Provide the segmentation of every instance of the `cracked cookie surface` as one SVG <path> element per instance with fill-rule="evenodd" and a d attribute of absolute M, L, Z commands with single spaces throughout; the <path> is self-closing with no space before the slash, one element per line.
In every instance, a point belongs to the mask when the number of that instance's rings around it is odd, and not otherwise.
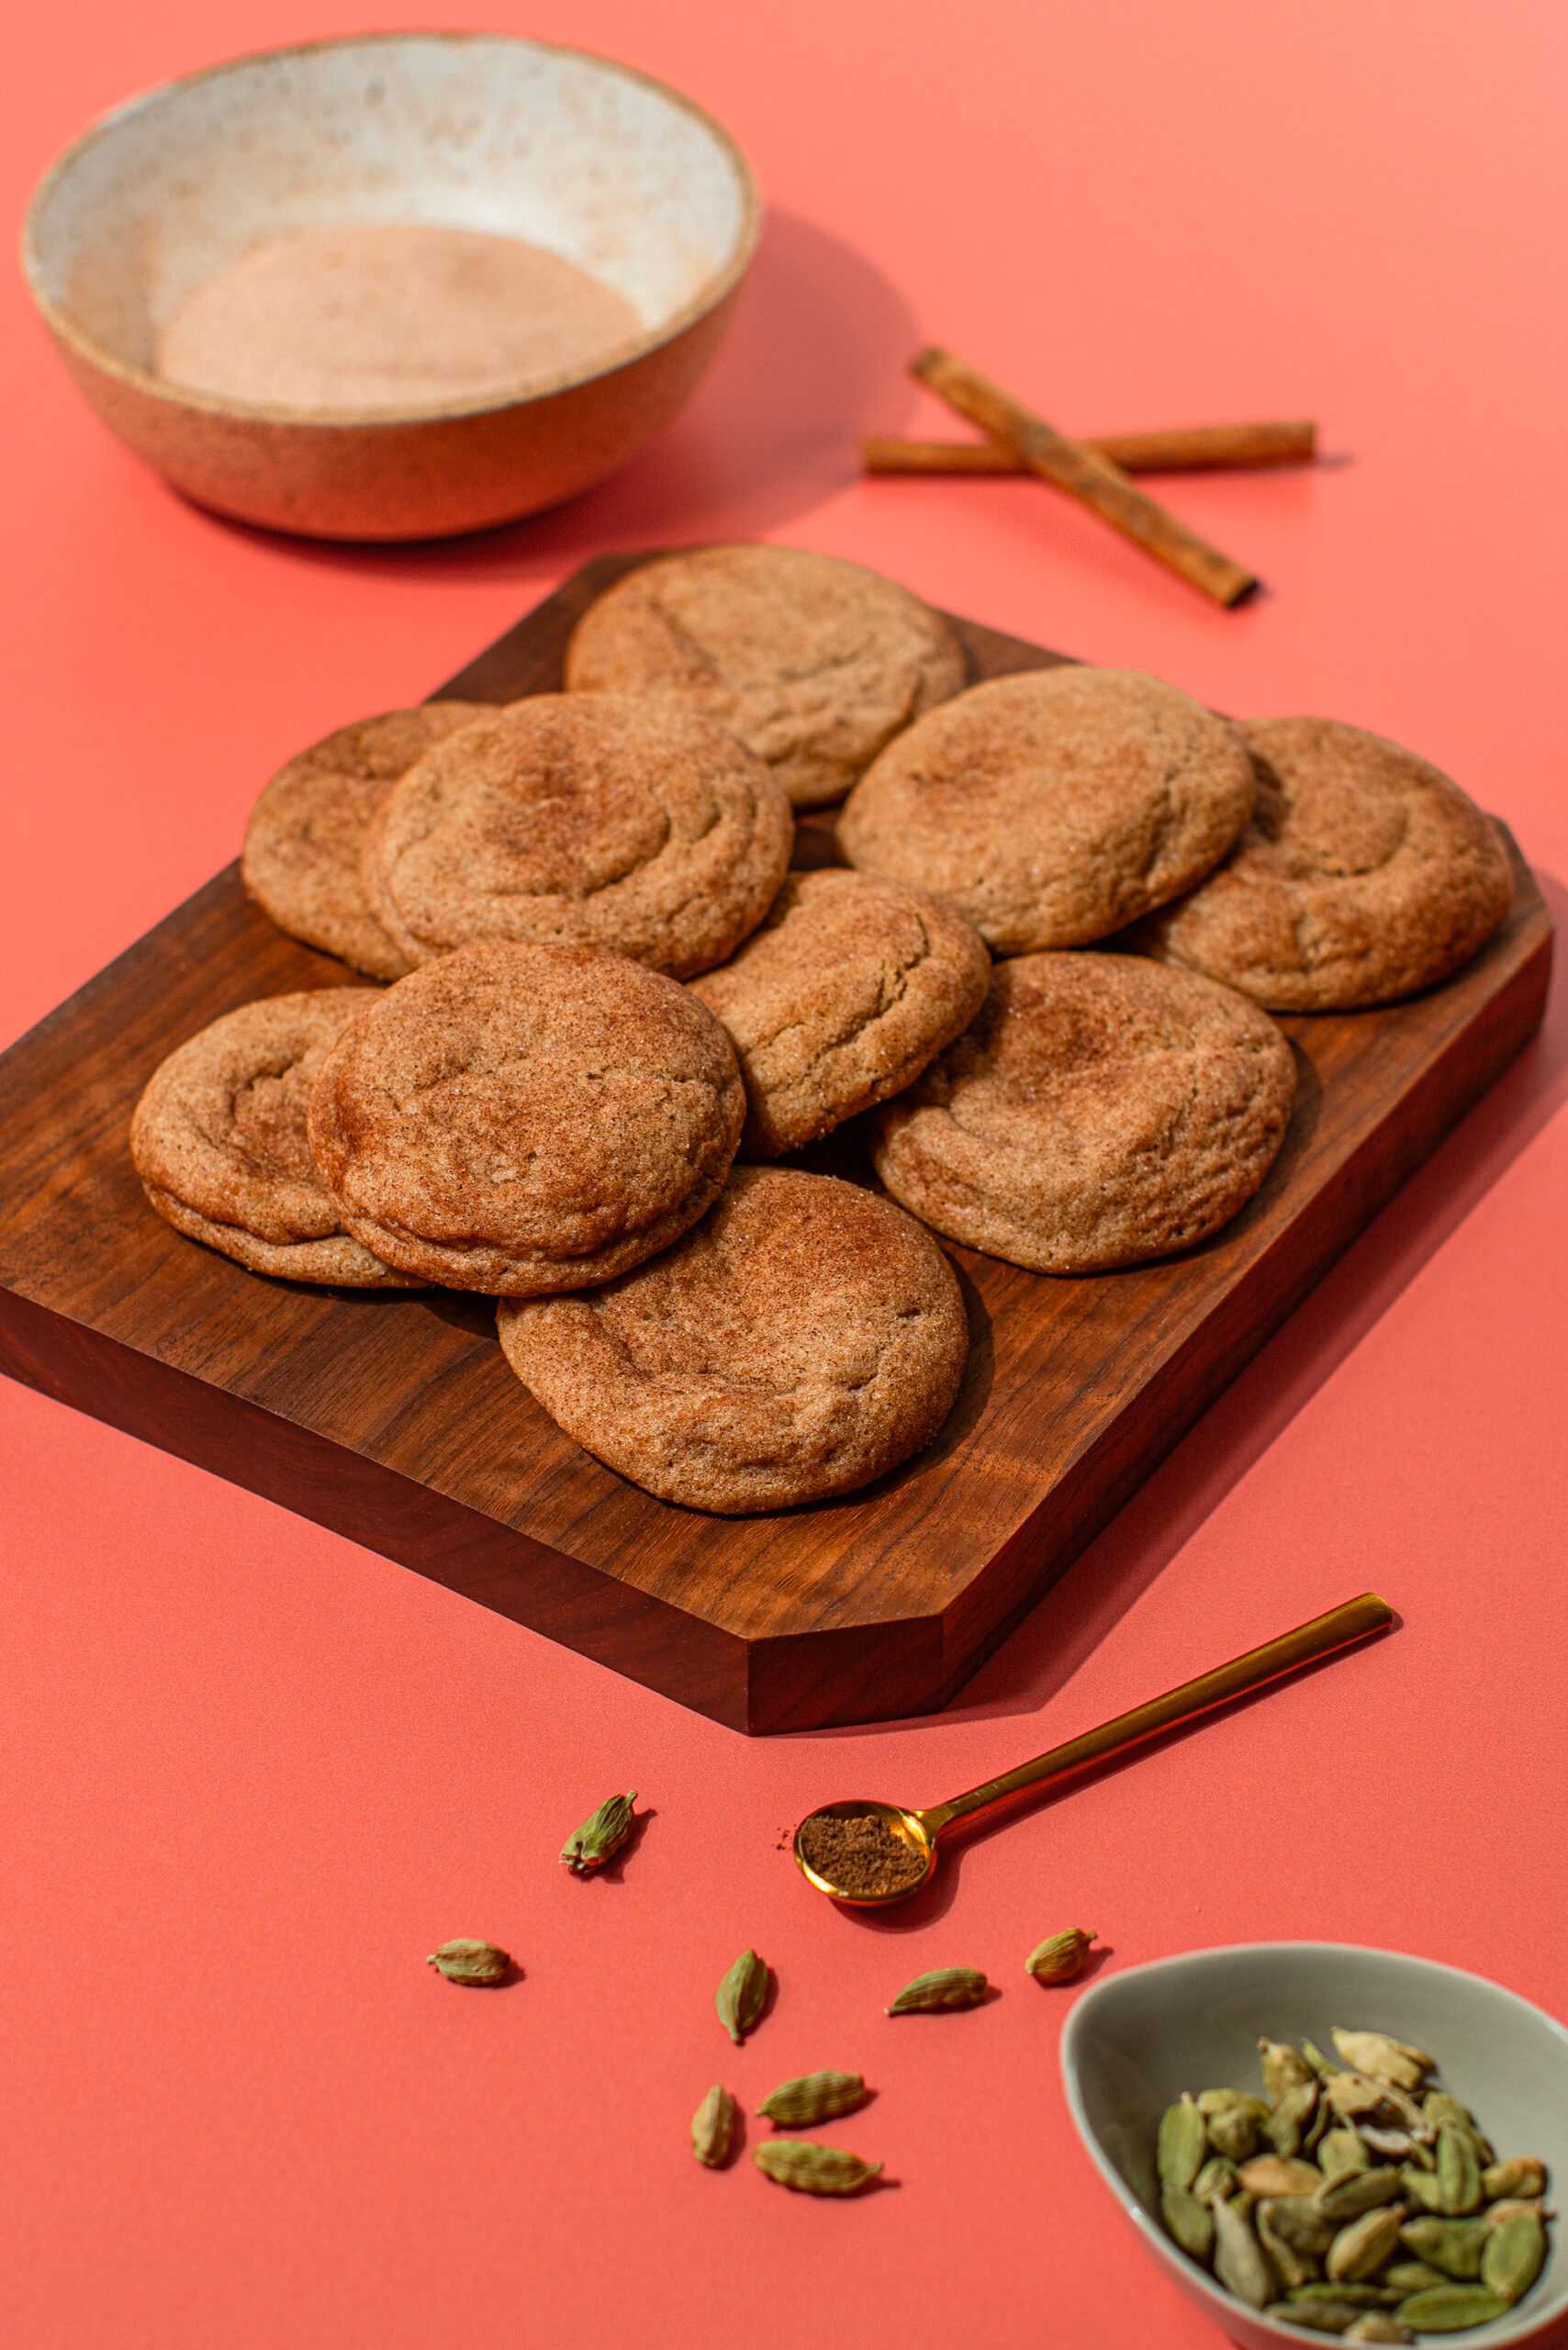
<path fill-rule="evenodd" d="M 331 1195 L 313 1167 L 307 1141 L 307 1109 L 310 1089 L 328 1052 L 350 1024 L 378 999 L 378 990 L 343 987 L 261 999 L 224 1015 L 166 1058 L 143 1091 L 133 1116 L 130 1143 L 133 1160 L 151 1204 L 177 1229 L 256 1271 L 303 1281 L 359 1287 L 405 1287 L 408 1282 L 348 1234 Z"/>
<path fill-rule="evenodd" d="M 388 793 L 365 837 L 362 874 L 369 906 L 411 968 L 473 940 L 491 938 L 597 946 L 680 978 L 723 961 L 762 919 L 788 867 L 794 822 L 785 796 L 761 762 L 710 719 L 678 706 L 624 696 L 541 695 L 507 706 L 431 751 Z"/>
<path fill-rule="evenodd" d="M 1253 802 L 1252 768 L 1237 730 L 1176 688 L 1142 674 L 1070 666 L 986 681 L 934 711 L 889 746 L 853 791 L 838 822 L 839 847 L 854 867 L 929 890 L 956 906 L 1002 956 L 1085 944 L 1113 932 L 1200 880 L 1237 840 Z"/>
<path fill-rule="evenodd" d="M 957 1276 L 935 1240 L 899 1208 L 854 1184 L 791 1169 L 739 1169 L 714 1210 L 671 1249 L 633 1273 L 584 1297 L 501 1303 L 498 1318 L 502 1347 L 520 1379 L 560 1427 L 614 1471 L 668 1502 L 727 1516 L 770 1510 L 850 1491 L 882 1474 L 934 1440 L 957 1399 L 968 1353 L 968 1325 Z"/>
<path fill-rule="evenodd" d="M 244 886 L 278 928 L 379 979 L 397 979 L 412 966 L 368 907 L 360 873 L 364 832 L 392 786 L 436 744 L 492 711 L 488 705 L 437 700 L 413 709 L 390 711 L 342 727 L 287 762 L 264 787 L 249 820 L 241 866 Z"/>
<path fill-rule="evenodd" d="M 416 1279 L 496 1294 L 536 1294 L 604 1281 L 667 1246 L 703 1214 L 723 1184 L 740 1136 L 745 1100 L 733 1048 L 721 1024 L 684 987 L 624 958 L 587 947 L 489 942 L 461 948 L 389 988 L 326 1058 L 310 1098 L 309 1147 L 347 1228 L 379 1256 Z"/>
<path fill-rule="evenodd" d="M 663 558 L 633 572 L 598 599 L 577 626 L 566 657 L 566 684 L 573 692 L 624 691 L 678 699 L 720 722 L 763 758 L 798 807 L 823 806 L 839 799 L 897 732 L 961 688 L 968 670 L 962 646 L 946 621 L 910 592 L 869 569 L 809 551 L 768 545 L 734 545 Z"/>
<path fill-rule="evenodd" d="M 846 1119 L 901 1091 L 968 1024 L 984 1001 L 991 972 L 990 955 L 971 925 L 927 894 L 855 873 L 832 868 L 789 875 L 764 924 L 731 962 L 692 982 L 692 990 L 724 1024 L 738 1054 L 749 1103 L 742 1149 L 748 1158 L 772 1158 L 823 1136 Z"/>
<path fill-rule="evenodd" d="M 1294 1060 L 1282 1033 L 1256 1003 L 1215 982 L 1133 956 L 1049 952 L 1001 963 L 981 1014 L 912 1089 L 879 1112 L 871 1155 L 888 1192 L 935 1228 L 985 1253 L 1050 1274 L 1104 1271 L 1191 1247 L 1227 1223 L 1260 1186 L 1284 1138 L 1295 1087 Z"/>
<path fill-rule="evenodd" d="M 1473 957 L 1504 919 L 1514 891 L 1508 859 L 1497 829 L 1460 788 L 1428 762 L 1383 738 L 1336 721 L 1285 718 L 1248 722 L 1240 731 L 1255 763 L 1257 794 L 1253 815 L 1233 854 L 1198 889 L 1141 926 L 1130 942 L 1163 960 L 1215 976 L 1277 1011 L 1343 1011 L 1395 1001 L 1448 977 Z"/>

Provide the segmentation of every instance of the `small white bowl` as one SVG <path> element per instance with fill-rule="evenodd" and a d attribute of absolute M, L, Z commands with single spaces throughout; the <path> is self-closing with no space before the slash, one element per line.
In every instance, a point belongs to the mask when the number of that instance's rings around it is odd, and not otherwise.
<path fill-rule="evenodd" d="M 497 34 L 394 34 L 325 41 L 252 56 L 166 84 L 107 114 L 58 160 L 34 194 L 22 238 L 26 281 L 73 379 L 104 420 L 140 455 L 195 500 L 243 519 L 305 534 L 366 539 L 431 536 L 507 521 L 582 490 L 620 464 L 678 411 L 714 356 L 756 242 L 759 207 L 749 171 L 729 134 L 690 101 L 633 69 L 579 51 Z M 262 241 L 305 227 L 405 220 L 517 235 L 582 266 L 626 298 L 642 331 L 590 365 L 481 399 L 353 412 L 274 407 L 216 397 L 161 378 L 152 364 L 159 332 L 196 286 Z"/>
<path fill-rule="evenodd" d="M 1501 2157 L 1534 2154 L 1549 2166 L 1549 2194 L 1568 2177 L 1568 2032 L 1541 2010 L 1480 1976 L 1412 1956 L 1344 1944 L 1252 1943 L 1199 1951 L 1111 1974 L 1082 1995 L 1068 2018 L 1060 2062 L 1069 2108 L 1092 2160 L 1148 2248 L 1177 2286 L 1237 2341 L 1259 2350 L 1333 2338 L 1255 2314 L 1219 2287 L 1166 2235 L 1159 2216 L 1154 2152 L 1159 2116 L 1184 2090 L 1259 2087 L 1258 2037 L 1327 2043 L 1331 2026 L 1381 2031 L 1429 2051 L 1439 2062 L 1441 2084 L 1473 2109 Z M 1552 2227 L 1549 2261 L 1537 2285 L 1508 2317 L 1450 2338 L 1481 2350 L 1533 2342 L 1568 2309 L 1568 2261 Z"/>

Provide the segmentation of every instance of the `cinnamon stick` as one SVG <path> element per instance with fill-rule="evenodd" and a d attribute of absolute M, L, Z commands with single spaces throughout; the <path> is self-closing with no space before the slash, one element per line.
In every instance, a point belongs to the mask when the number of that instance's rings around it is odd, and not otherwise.
<path fill-rule="evenodd" d="M 1099 453 L 1068 438 L 1001 387 L 947 351 L 933 347 L 919 353 L 911 364 L 911 374 L 980 429 L 1010 446 L 1028 469 L 1063 490 L 1191 585 L 1228 609 L 1257 588 L 1258 578 L 1193 532 L 1137 487 L 1127 475 Z"/>
<path fill-rule="evenodd" d="M 1129 474 L 1243 469 L 1312 461 L 1316 453 L 1316 425 L 1311 420 L 1282 420 L 1231 424 L 1159 429 L 1083 438 L 1083 444 Z M 1031 470 L 1012 448 L 991 438 L 960 442 L 873 435 L 863 440 L 862 453 L 865 471 L 875 474 L 1024 475 Z"/>

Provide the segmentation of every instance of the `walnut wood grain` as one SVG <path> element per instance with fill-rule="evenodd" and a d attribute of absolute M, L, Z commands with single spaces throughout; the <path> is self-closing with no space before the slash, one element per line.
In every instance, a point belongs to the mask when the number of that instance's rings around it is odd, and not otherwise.
<path fill-rule="evenodd" d="M 1246 1214 L 1193 1255 L 1128 1273 L 1056 1281 L 958 1249 L 976 1338 L 959 1404 L 934 1449 L 862 1495 L 762 1519 L 716 1520 L 664 1505 L 617 1478 L 556 1431 L 504 1366 L 484 1300 L 449 1294 L 350 1293 L 266 1281 L 175 1234 L 145 1206 L 124 1146 L 131 1103 L 161 1057 L 218 1013 L 258 994 L 342 982 L 341 968 L 280 934 L 246 901 L 231 866 L 0 1058 L 0 1369 L 320 1522 L 740 1730 L 774 1730 L 898 1716 L 940 1706 L 1097 1530 L 1540 1024 L 1550 961 L 1551 923 L 1523 864 L 1512 916 L 1481 957 L 1445 988 L 1387 1012 L 1285 1022 L 1302 1060 L 1301 1097 L 1281 1161 Z M 636 559 L 593 564 L 442 690 L 498 700 L 556 684 L 566 634 L 589 599 Z M 1050 664 L 1062 657 L 970 623 L 958 623 L 977 677 Z M 802 828 L 808 856 L 832 855 L 832 816 Z M 837 1163 L 857 1166 L 854 1135 L 837 1142 Z"/>

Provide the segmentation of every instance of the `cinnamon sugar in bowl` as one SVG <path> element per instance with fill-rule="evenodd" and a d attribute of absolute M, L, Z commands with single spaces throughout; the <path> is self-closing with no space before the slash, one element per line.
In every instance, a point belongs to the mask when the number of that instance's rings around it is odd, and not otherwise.
<path fill-rule="evenodd" d="M 361 36 L 266 52 L 175 80 L 107 114 L 59 159 L 34 194 L 23 237 L 28 286 L 73 379 L 111 430 L 189 498 L 238 518 L 307 535 L 380 540 L 442 535 L 512 520 L 578 492 L 612 471 L 676 415 L 712 361 L 756 244 L 759 207 L 747 166 L 727 133 L 689 100 L 633 69 L 575 50 L 498 34 Z"/>

